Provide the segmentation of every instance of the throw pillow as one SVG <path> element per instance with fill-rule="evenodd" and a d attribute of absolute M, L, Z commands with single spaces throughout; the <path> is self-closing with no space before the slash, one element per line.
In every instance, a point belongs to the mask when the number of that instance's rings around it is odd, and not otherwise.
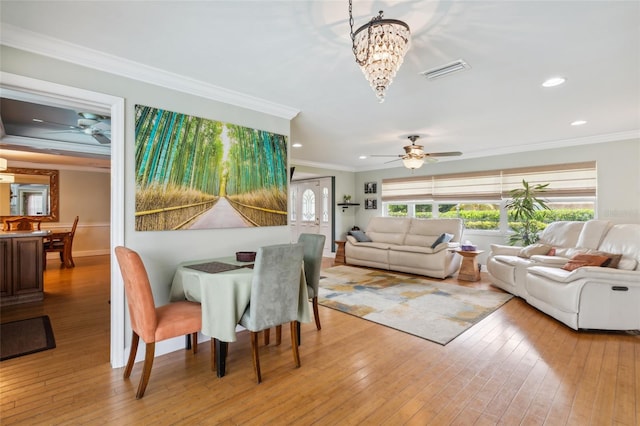
<path fill-rule="evenodd" d="M 447 243 L 453 239 L 454 235 L 448 233 L 444 233 L 439 236 L 431 246 L 432 249 L 436 247 L 439 244 L 443 243 Z"/>
<path fill-rule="evenodd" d="M 589 252 L 589 254 L 606 256 L 610 259 L 600 266 L 606 267 L 613 268 L 618 268 L 618 266 L 622 257 L 622 254 L 615 254 L 604 252 L 594 250 Z"/>
<path fill-rule="evenodd" d="M 372 242 L 372 241 L 363 231 L 357 230 L 351 230 L 353 231 L 349 231 L 349 235 L 352 235 L 359 242 Z"/>
<path fill-rule="evenodd" d="M 628 257 L 622 257 L 618 265 L 617 269 L 626 270 L 634 270 L 636 267 L 637 262 L 634 258 Z"/>
<path fill-rule="evenodd" d="M 547 255 L 553 247 L 547 244 L 535 243 L 537 244 L 532 244 L 521 249 L 518 256 L 524 258 L 529 258 L 534 255 Z"/>
<path fill-rule="evenodd" d="M 599 255 L 581 254 L 577 254 L 570 259 L 562 268 L 563 269 L 568 271 L 572 271 L 581 267 L 588 266 L 601 266 L 610 259 L 606 256 Z"/>

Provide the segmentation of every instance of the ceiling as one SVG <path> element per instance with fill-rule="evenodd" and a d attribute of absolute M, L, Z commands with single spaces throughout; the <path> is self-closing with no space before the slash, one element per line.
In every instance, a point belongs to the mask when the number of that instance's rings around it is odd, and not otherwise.
<path fill-rule="evenodd" d="M 382 105 L 376 98 L 352 56 L 347 1 L 208 1 L 78 2 L 0 1 L 3 38 L 7 30 L 28 30 L 66 43 L 65 48 L 91 49 L 120 60 L 129 67 L 133 61 L 152 74 L 154 69 L 299 110 L 292 122 L 292 142 L 303 146 L 292 150 L 291 158 L 298 164 L 358 171 L 403 165 L 369 155 L 400 154 L 409 134 L 418 134 L 426 152 L 461 151 L 463 156 L 440 159 L 447 161 L 630 138 L 640 135 L 640 1 L 355 1 L 353 8 L 356 28 L 383 9 L 386 18 L 401 19 L 411 27 L 412 45 Z M 419 73 L 460 59 L 468 63 L 471 69 L 430 81 Z M 541 82 L 553 76 L 564 76 L 566 84 L 544 89 Z M 585 125 L 571 126 L 575 120 L 587 120 Z"/>

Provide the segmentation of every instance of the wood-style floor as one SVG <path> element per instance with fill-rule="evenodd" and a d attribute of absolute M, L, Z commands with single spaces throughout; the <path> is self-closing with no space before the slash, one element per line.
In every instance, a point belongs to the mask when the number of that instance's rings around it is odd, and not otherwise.
<path fill-rule="evenodd" d="M 255 384 L 248 335 L 240 332 L 239 341 L 230 345 L 226 377 L 219 380 L 211 370 L 209 344 L 201 344 L 198 355 L 182 350 L 156 358 L 144 399 L 134 399 L 142 365 L 136 364 L 130 380 L 122 380 L 122 369 L 111 369 L 109 362 L 109 258 L 103 256 L 76 258 L 76 269 L 60 269 L 51 262 L 45 273 L 45 302 L 1 308 L 1 322 L 47 314 L 52 320 L 57 345 L 55 349 L 1 362 L 0 367 L 0 424 L 22 424 L 220 424 L 224 425 L 261 424 L 472 425 L 640 425 L 640 336 L 626 333 L 576 332 L 515 298 L 445 346 L 320 306 L 322 329 L 319 333 L 312 323 L 302 325 L 301 368 L 294 368 L 288 336 L 283 336 L 283 344 L 261 347 L 262 384 Z M 485 276 L 482 282 L 464 285 L 490 288 Z"/>

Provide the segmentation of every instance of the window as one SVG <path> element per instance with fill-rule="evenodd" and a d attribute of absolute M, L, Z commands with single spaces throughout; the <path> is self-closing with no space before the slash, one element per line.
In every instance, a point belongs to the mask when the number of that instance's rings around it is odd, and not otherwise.
<path fill-rule="evenodd" d="M 393 203 L 395 204 L 387 204 L 386 207 L 386 215 L 392 217 L 407 217 L 408 213 L 408 205 L 406 204 L 397 204 Z"/>
<path fill-rule="evenodd" d="M 498 230 L 500 223 L 500 203 L 482 202 L 466 202 L 455 204 L 438 204 L 438 217 L 443 218 L 459 218 L 463 220 L 466 229 Z"/>
<path fill-rule="evenodd" d="M 544 195 L 550 210 L 540 211 L 537 218 L 542 229 L 549 223 L 560 220 L 574 220 L 585 221 L 595 218 L 597 175 L 595 162 L 581 163 L 458 174 L 390 179 L 383 179 L 381 191 L 384 215 L 393 217 L 440 218 L 462 218 L 467 230 L 480 230 L 506 233 L 513 222 L 505 208 L 511 190 L 519 187 L 524 179 L 532 185 L 540 183 L 550 183 Z"/>
<path fill-rule="evenodd" d="M 419 203 L 415 205 L 415 217 L 428 219 L 433 217 L 432 210 L 432 204 L 425 204 Z"/>
<path fill-rule="evenodd" d="M 296 215 L 297 195 L 297 190 L 298 189 L 294 188 L 291 191 L 291 195 L 290 199 L 291 199 L 290 205 L 291 215 L 291 221 L 294 222 L 297 220 Z"/>
<path fill-rule="evenodd" d="M 310 189 L 306 189 L 303 193 L 302 198 L 302 221 L 314 221 L 316 216 L 315 205 L 315 196 L 314 192 Z"/>
<path fill-rule="evenodd" d="M 322 191 L 322 221 L 326 224 L 329 220 L 329 192 L 328 188 L 324 187 Z"/>

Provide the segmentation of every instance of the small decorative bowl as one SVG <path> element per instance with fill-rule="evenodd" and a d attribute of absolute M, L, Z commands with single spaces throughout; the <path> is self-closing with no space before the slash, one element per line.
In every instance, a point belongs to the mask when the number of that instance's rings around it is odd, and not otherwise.
<path fill-rule="evenodd" d="M 237 261 L 246 262 L 255 262 L 256 252 L 242 251 L 239 252 L 236 252 L 236 259 Z"/>
<path fill-rule="evenodd" d="M 475 251 L 477 250 L 477 246 L 473 245 L 461 245 L 461 248 L 459 248 L 463 251 Z"/>

